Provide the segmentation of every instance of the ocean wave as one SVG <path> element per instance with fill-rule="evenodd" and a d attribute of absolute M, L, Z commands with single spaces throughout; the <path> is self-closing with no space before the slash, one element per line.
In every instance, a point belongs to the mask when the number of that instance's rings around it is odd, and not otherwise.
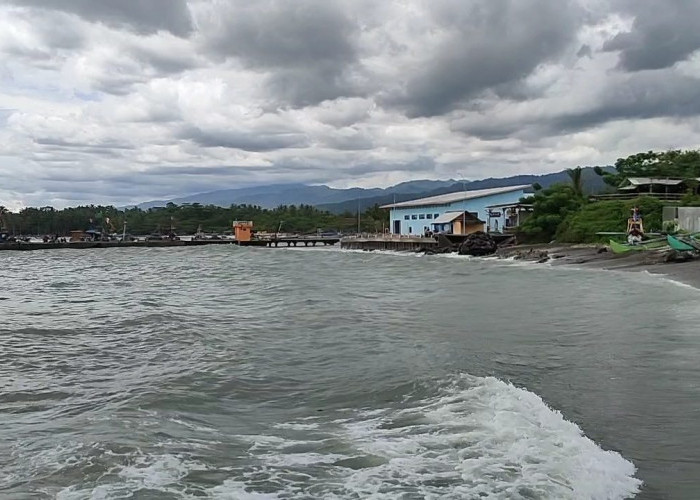
<path fill-rule="evenodd" d="M 282 434 L 234 436 L 237 440 L 248 442 L 246 463 L 228 467 L 216 466 L 192 453 L 144 453 L 136 449 L 118 453 L 103 449 L 114 465 L 90 485 L 82 483 L 63 488 L 55 497 L 64 500 L 126 496 L 149 492 L 175 498 L 205 497 L 214 499 L 341 498 L 394 499 L 403 494 L 409 497 L 450 499 L 473 498 L 511 499 L 518 498 L 615 500 L 633 497 L 639 492 L 641 481 L 635 477 L 636 467 L 617 452 L 605 450 L 583 434 L 582 430 L 546 404 L 538 395 L 495 378 L 463 375 L 440 385 L 432 397 L 407 401 L 402 408 L 348 409 L 340 419 L 330 415 L 302 419 L 275 426 Z M 48 459 L 75 468 L 84 449 L 57 449 Z M 201 474 L 219 477 L 218 484 L 209 486 L 191 484 L 192 475 Z"/>
<path fill-rule="evenodd" d="M 246 474 L 231 478 L 208 492 L 216 498 L 247 498 L 294 498 L 297 494 L 304 496 L 299 483 L 284 480 L 284 471 L 310 474 L 305 488 L 327 498 L 395 498 L 400 492 L 424 498 L 508 498 L 621 499 L 635 496 L 642 483 L 635 476 L 635 466 L 616 452 L 604 450 L 585 435 L 577 425 L 564 419 L 558 411 L 552 409 L 536 394 L 491 377 L 483 378 L 461 376 L 435 397 L 414 402 L 403 409 L 371 409 L 360 411 L 348 418 L 327 422 L 314 426 L 314 430 L 323 429 L 339 443 L 320 452 L 326 440 L 301 442 L 282 439 L 256 439 L 255 455 L 262 465 L 255 475 L 258 481 L 263 474 L 268 485 L 278 484 L 277 496 L 254 496 L 263 493 L 255 484 L 246 482 Z M 297 423 L 285 427 L 297 428 Z"/>

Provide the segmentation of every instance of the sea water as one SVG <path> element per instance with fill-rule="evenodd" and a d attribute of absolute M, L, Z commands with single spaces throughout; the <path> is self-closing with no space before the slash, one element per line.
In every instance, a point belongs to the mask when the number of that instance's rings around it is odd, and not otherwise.
<path fill-rule="evenodd" d="M 0 497 L 11 499 L 57 498 L 404 499 L 550 499 L 700 498 L 700 452 L 700 293 L 645 274 L 598 272 L 475 259 L 303 249 L 215 247 L 73 250 L 0 254 Z"/>

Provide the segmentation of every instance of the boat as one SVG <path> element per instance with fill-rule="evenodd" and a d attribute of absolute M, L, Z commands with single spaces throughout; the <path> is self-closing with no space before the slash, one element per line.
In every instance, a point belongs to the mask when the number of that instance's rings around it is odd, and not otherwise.
<path fill-rule="evenodd" d="M 669 246 L 673 249 L 677 251 L 696 251 L 700 250 L 700 245 L 692 244 L 681 239 L 675 236 L 667 235 L 667 239 Z"/>
<path fill-rule="evenodd" d="M 609 245 L 613 253 L 618 254 L 626 253 L 632 251 L 639 251 L 659 249 L 666 247 L 668 243 L 666 239 L 647 240 L 647 241 L 639 243 L 629 244 L 621 243 L 611 239 Z"/>

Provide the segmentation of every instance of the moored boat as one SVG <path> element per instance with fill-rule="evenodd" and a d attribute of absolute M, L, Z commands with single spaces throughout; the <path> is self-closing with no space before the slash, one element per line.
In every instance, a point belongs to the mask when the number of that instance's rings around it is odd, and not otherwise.
<path fill-rule="evenodd" d="M 696 251 L 700 250 L 700 244 L 696 243 L 691 240 L 684 240 L 676 236 L 667 235 L 667 242 L 671 248 L 677 251 Z"/>
<path fill-rule="evenodd" d="M 627 244 L 618 242 L 611 239 L 609 245 L 613 253 L 618 254 L 626 253 L 632 251 L 639 251 L 661 249 L 668 246 L 668 242 L 664 239 L 654 240 L 649 240 L 645 242 L 632 244 Z"/>

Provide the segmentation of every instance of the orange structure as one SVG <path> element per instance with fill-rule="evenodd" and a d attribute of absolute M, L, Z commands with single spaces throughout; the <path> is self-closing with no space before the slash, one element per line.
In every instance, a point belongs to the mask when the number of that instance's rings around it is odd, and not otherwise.
<path fill-rule="evenodd" d="M 233 221 L 233 227 L 234 235 L 237 242 L 247 242 L 252 240 L 252 235 L 253 221 Z"/>

